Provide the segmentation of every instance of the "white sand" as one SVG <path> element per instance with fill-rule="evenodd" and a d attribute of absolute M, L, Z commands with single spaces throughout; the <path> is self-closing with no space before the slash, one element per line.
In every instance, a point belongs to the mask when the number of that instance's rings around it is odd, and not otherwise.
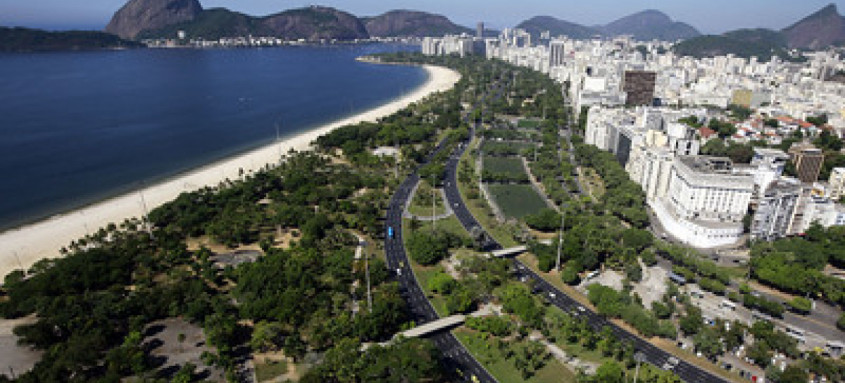
<path fill-rule="evenodd" d="M 279 152 L 286 153 L 291 149 L 301 151 L 309 149 L 315 139 L 341 126 L 367 121 L 373 122 L 398 111 L 410 104 L 421 100 L 433 93 L 451 89 L 460 78 L 460 73 L 442 67 L 424 66 L 429 75 L 428 80 L 413 92 L 386 104 L 355 116 L 326 125 L 290 138 L 189 172 L 158 184 L 101 202 L 78 210 L 55 216 L 46 220 L 0 233 L 0 277 L 16 269 L 28 268 L 40 259 L 59 257 L 61 248 L 69 245 L 71 241 L 78 239 L 111 223 L 119 223 L 129 218 L 144 216 L 143 198 L 149 210 L 174 199 L 182 192 L 195 190 L 207 186 L 216 186 L 226 179 L 238 179 L 241 169 L 247 173 L 261 169 L 267 164 L 276 164 L 279 160 Z"/>

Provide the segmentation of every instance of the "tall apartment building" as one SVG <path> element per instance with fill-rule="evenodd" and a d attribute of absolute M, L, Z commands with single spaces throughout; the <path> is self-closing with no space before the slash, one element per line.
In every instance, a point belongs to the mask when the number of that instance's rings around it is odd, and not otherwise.
<path fill-rule="evenodd" d="M 802 191 L 800 180 L 790 178 L 776 181 L 772 183 L 765 192 L 763 197 L 759 201 L 757 210 L 753 218 L 751 229 L 752 238 L 760 240 L 771 241 L 785 236 L 789 234 L 790 225 L 796 210 Z"/>
<path fill-rule="evenodd" d="M 639 182 L 645 192 L 648 203 L 651 203 L 659 198 L 665 198 L 668 189 L 674 158 L 675 157 L 671 150 L 661 147 L 646 148 L 643 165 L 642 176 Z"/>
<path fill-rule="evenodd" d="M 839 167 L 832 170 L 829 180 L 829 190 L 828 195 L 831 199 L 835 201 L 839 201 L 845 194 L 845 168 Z"/>
<path fill-rule="evenodd" d="M 627 106 L 652 105 L 654 101 L 654 97 L 656 80 L 656 73 L 649 71 L 625 71 L 622 84 L 622 91 L 627 94 L 626 103 Z"/>
<path fill-rule="evenodd" d="M 812 183 L 817 181 L 822 166 L 824 161 L 824 155 L 821 149 L 819 149 L 808 143 L 796 143 L 789 149 L 789 153 L 796 170 L 798 178 L 803 182 L 808 183 Z"/>
<path fill-rule="evenodd" d="M 550 68 L 562 66 L 565 64 L 565 54 L 566 56 L 565 41 L 563 40 L 552 40 L 550 43 L 550 59 L 549 66 Z"/>
<path fill-rule="evenodd" d="M 757 190 L 756 197 L 762 199 L 770 185 L 783 175 L 785 166 L 789 159 L 788 155 L 779 149 L 759 148 L 754 148 L 754 155 L 748 170 L 754 177 Z"/>
<path fill-rule="evenodd" d="M 484 37 L 484 33 L 485 25 L 483 22 L 479 22 L 477 23 L 476 38 L 479 39 L 483 39 Z"/>

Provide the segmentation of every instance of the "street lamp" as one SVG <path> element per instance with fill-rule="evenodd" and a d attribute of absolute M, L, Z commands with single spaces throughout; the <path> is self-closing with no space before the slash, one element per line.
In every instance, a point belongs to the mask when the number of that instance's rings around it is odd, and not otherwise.
<path fill-rule="evenodd" d="M 639 370 L 640 366 L 641 363 L 646 361 L 646 356 L 641 352 L 639 351 L 634 354 L 634 360 L 637 362 L 635 372 L 634 383 L 637 383 Z"/>

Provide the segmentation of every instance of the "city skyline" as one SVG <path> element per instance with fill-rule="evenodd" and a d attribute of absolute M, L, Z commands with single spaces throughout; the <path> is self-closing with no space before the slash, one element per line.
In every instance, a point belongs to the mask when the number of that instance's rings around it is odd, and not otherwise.
<path fill-rule="evenodd" d="M 666 2 L 643 0 L 624 1 L 612 0 L 597 0 L 587 3 L 568 2 L 555 4 L 549 4 L 540 0 L 525 0 L 517 8 L 511 3 L 499 1 L 494 2 L 473 0 L 458 3 L 441 0 L 421 1 L 409 0 L 387 4 L 371 0 L 362 0 L 352 3 L 334 0 L 325 0 L 315 4 L 333 7 L 361 16 L 372 16 L 396 9 L 409 9 L 441 14 L 458 24 L 473 28 L 478 21 L 483 21 L 490 28 L 499 29 L 514 26 L 520 22 L 534 16 L 545 15 L 588 26 L 605 24 L 625 16 L 648 9 L 657 9 L 667 14 L 674 20 L 690 24 L 705 34 L 716 34 L 739 28 L 758 28 L 782 29 L 831 3 L 843 10 L 845 1 L 831 2 L 827 0 L 796 2 L 788 0 L 715 0 L 704 6 L 689 0 Z M 0 26 L 20 26 L 53 30 L 76 29 L 89 29 L 100 30 L 107 24 L 113 14 L 124 4 L 126 0 L 90 0 L 82 4 L 71 4 L 58 0 L 38 0 L 30 2 L 14 3 L 10 0 L 2 0 L 0 4 Z M 310 5 L 315 2 L 290 1 L 250 0 L 236 2 L 228 0 L 200 0 L 204 8 L 224 7 L 247 14 L 261 16 Z"/>

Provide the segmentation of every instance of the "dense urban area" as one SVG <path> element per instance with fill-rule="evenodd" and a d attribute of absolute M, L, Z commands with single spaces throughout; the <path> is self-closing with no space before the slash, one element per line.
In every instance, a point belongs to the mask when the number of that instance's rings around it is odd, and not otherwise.
<path fill-rule="evenodd" d="M 109 225 L 66 246 L 62 256 L 7 275 L 0 289 L 0 311 L 18 343 L 0 347 L 0 353 L 22 359 L 20 370 L 0 371 L 0 382 L 233 381 L 258 382 L 581 382 L 585 383 L 836 382 L 845 381 L 845 158 L 842 141 L 845 130 L 845 66 L 838 50 L 788 52 L 773 57 L 694 57 L 675 54 L 672 43 L 624 38 L 575 40 L 509 28 L 490 38 L 481 24 L 476 33 L 421 39 L 422 52 L 368 56 L 369 62 L 442 65 L 462 74 L 454 89 L 431 96 L 377 122 L 345 126 L 315 140 L 313 151 L 287 153 L 274 166 L 183 195 L 143 217 Z"/>

